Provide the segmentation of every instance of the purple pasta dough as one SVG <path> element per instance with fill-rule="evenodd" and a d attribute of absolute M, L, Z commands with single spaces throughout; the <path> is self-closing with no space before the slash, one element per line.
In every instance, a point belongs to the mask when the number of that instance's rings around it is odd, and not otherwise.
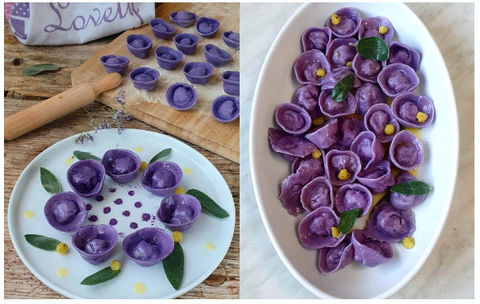
<path fill-rule="evenodd" d="M 174 246 L 174 242 L 171 236 L 159 228 L 142 228 L 125 237 L 122 244 L 123 251 L 126 256 L 140 266 L 145 267 L 150 267 L 160 262 L 172 253 Z"/>
<path fill-rule="evenodd" d="M 356 47 L 350 44 L 356 44 L 359 42 L 354 38 L 338 38 L 331 41 L 329 45 L 327 46 L 327 50 L 326 57 L 331 66 L 332 70 L 341 67 L 345 67 L 348 62 L 352 62 L 354 58 L 357 53 Z"/>
<path fill-rule="evenodd" d="M 109 259 L 116 244 L 118 239 L 118 231 L 110 225 L 105 225 L 90 225 L 84 226 L 78 230 L 76 234 L 72 238 L 72 244 L 73 246 L 84 260 L 93 265 L 101 264 Z"/>
<path fill-rule="evenodd" d="M 433 122 L 434 116 L 435 111 L 433 102 L 430 98 L 411 92 L 413 93 L 408 93 L 402 94 L 394 98 L 391 105 L 392 112 L 394 116 L 398 121 L 402 125 L 406 127 L 419 128 L 427 127 Z M 417 115 L 420 112 L 427 115 L 427 117 L 423 122 L 419 122 Z"/>
<path fill-rule="evenodd" d="M 296 216 L 304 211 L 303 207 L 300 200 L 301 191 L 304 186 L 313 178 L 311 174 L 307 174 L 299 172 L 290 175 L 282 182 L 281 187 L 281 192 L 279 198 L 281 200 L 283 208 L 285 208 L 290 215 Z"/>
<path fill-rule="evenodd" d="M 178 26 L 185 27 L 183 28 L 188 27 L 194 24 L 197 19 L 197 15 L 195 13 L 186 11 L 179 11 L 177 12 L 172 12 L 169 16 L 171 21 L 178 25 Z"/>
<path fill-rule="evenodd" d="M 347 184 L 340 187 L 335 195 L 334 202 L 335 209 L 341 214 L 341 213 L 358 208 L 360 209 L 359 218 L 367 215 L 373 203 L 373 198 L 372 194 L 366 187 L 359 184 Z"/>
<path fill-rule="evenodd" d="M 352 67 L 354 71 L 356 76 L 364 82 L 377 83 L 377 78 L 379 74 L 382 69 L 382 63 L 373 59 L 369 59 L 365 58 L 358 53 L 354 58 L 352 63 Z"/>
<path fill-rule="evenodd" d="M 215 67 L 219 67 L 224 65 L 229 62 L 232 58 L 232 57 L 227 51 L 223 50 L 216 46 L 212 44 L 208 44 L 204 46 L 204 54 L 207 62 L 212 63 Z"/>
<path fill-rule="evenodd" d="M 315 129 L 311 132 L 305 135 L 305 139 L 306 138 L 320 149 L 326 149 L 333 145 L 333 144 L 337 142 L 338 138 L 338 119 L 332 119 L 328 121 L 323 125 Z"/>
<path fill-rule="evenodd" d="M 294 67 L 295 76 L 299 83 L 304 84 L 322 85 L 324 80 L 324 76 L 318 76 L 319 70 L 323 70 L 326 74 L 331 70 L 330 65 L 325 56 L 322 52 L 316 49 L 312 49 L 312 50 L 304 52 L 295 60 Z"/>
<path fill-rule="evenodd" d="M 67 172 L 67 180 L 70 186 L 75 193 L 83 197 L 91 197 L 96 196 L 100 194 L 102 190 L 106 174 L 105 169 L 101 162 L 90 159 L 85 160 L 81 160 L 71 165 Z"/>
<path fill-rule="evenodd" d="M 317 159 L 310 156 L 304 157 L 306 158 L 297 157 L 292 161 L 291 168 L 292 173 L 303 173 L 311 175 L 311 179 L 318 176 L 324 175 L 325 173 L 324 166 L 323 153 L 322 151 L 322 156 Z"/>
<path fill-rule="evenodd" d="M 126 41 L 127 47 L 130 52 L 136 57 L 142 59 L 143 59 L 147 58 L 152 47 L 152 40 L 150 37 L 143 35 L 136 34 L 132 34 L 132 35 L 127 36 Z"/>
<path fill-rule="evenodd" d="M 346 150 L 350 149 L 350 147 L 353 141 L 357 136 L 360 132 L 365 131 L 365 126 L 363 121 L 354 117 L 350 117 L 346 118 L 344 117 L 339 119 L 338 126 L 339 133 L 337 143 L 342 149 Z"/>
<path fill-rule="evenodd" d="M 389 150 L 389 158 L 394 165 L 400 169 L 405 170 L 411 170 L 419 166 L 423 162 L 424 154 L 423 147 L 419 139 L 411 132 L 406 130 L 402 130 L 394 137 L 391 143 Z"/>
<path fill-rule="evenodd" d="M 332 236 L 331 227 L 338 227 L 339 222 L 339 218 L 331 208 L 327 207 L 320 207 L 309 213 L 300 221 L 298 228 L 298 234 L 301 244 L 305 247 L 312 249 L 318 249 L 328 247 L 334 247 L 341 243 L 345 237 L 345 235 L 341 234 L 336 238 Z"/>
<path fill-rule="evenodd" d="M 81 227 L 88 214 L 88 211 L 82 198 L 77 194 L 73 192 L 62 192 L 53 195 L 46 203 L 44 207 L 44 214 L 49 224 L 56 230 L 64 232 L 75 232 Z"/>
<path fill-rule="evenodd" d="M 160 75 L 160 74 L 157 70 L 147 67 L 137 67 L 130 72 L 129 77 L 133 83 L 135 88 L 142 90 L 151 91 L 155 89 L 157 81 Z"/>
<path fill-rule="evenodd" d="M 413 234 L 415 230 L 415 224 L 414 213 L 409 210 L 399 210 L 397 209 L 387 202 L 381 202 L 373 208 L 364 231 L 365 236 L 374 240 L 382 242 L 399 242 Z"/>
<path fill-rule="evenodd" d="M 293 97 L 291 102 L 299 105 L 306 109 L 311 115 L 316 112 L 320 112 L 318 104 L 318 98 L 320 94 L 319 90 L 316 86 L 312 84 L 307 85 L 299 88 L 295 93 Z"/>
<path fill-rule="evenodd" d="M 240 75 L 238 71 L 226 71 L 222 73 L 223 88 L 225 93 L 238 96 L 239 95 L 240 85 Z"/>
<path fill-rule="evenodd" d="M 196 32 L 202 36 L 206 38 L 210 38 L 213 37 L 218 30 L 220 26 L 220 22 L 216 19 L 215 18 L 199 17 L 195 25 Z"/>
<path fill-rule="evenodd" d="M 187 231 L 195 222 L 197 220 L 202 208 L 198 199 L 193 196 L 186 194 L 174 194 L 164 198 L 161 202 L 156 214 L 161 223 L 165 225 L 166 228 L 172 231 Z"/>
<path fill-rule="evenodd" d="M 197 35 L 189 33 L 182 33 L 180 34 L 179 34 L 174 37 L 174 41 L 175 45 L 179 51 L 186 55 L 191 55 L 195 53 L 196 47 L 197 46 L 199 42 L 199 38 Z"/>
<path fill-rule="evenodd" d="M 365 116 L 369 108 L 375 104 L 385 103 L 385 101 L 383 93 L 378 85 L 379 84 L 368 83 L 364 83 L 357 89 L 354 95 L 356 100 L 358 104 L 356 113 L 360 115 Z"/>
<path fill-rule="evenodd" d="M 343 100 L 339 102 L 334 101 L 331 96 L 332 90 L 324 90 L 320 93 L 319 100 L 320 111 L 321 110 L 323 114 L 330 118 L 337 118 L 346 116 L 355 113 L 357 107 L 357 103 L 354 97 L 351 93 L 348 93 L 347 97 Z"/>
<path fill-rule="evenodd" d="M 333 25 L 330 18 L 326 21 L 326 26 L 332 30 L 332 32 L 336 37 L 343 38 L 353 37 L 359 31 L 361 24 L 361 18 L 360 14 L 357 9 L 345 7 L 338 10 L 334 13 L 340 18 L 340 22 L 336 25 Z"/>
<path fill-rule="evenodd" d="M 183 53 L 166 46 L 160 46 L 155 49 L 155 50 L 154 54 L 157 62 L 160 67 L 167 70 L 172 70 L 176 68 L 182 59 L 183 57 Z"/>
<path fill-rule="evenodd" d="M 277 123 L 282 129 L 288 133 L 295 135 L 299 135 L 303 134 L 308 131 L 312 123 L 312 120 L 308 112 L 302 107 L 298 105 L 291 103 L 285 103 L 278 106 L 275 111 L 275 118 Z"/>
<path fill-rule="evenodd" d="M 360 158 L 355 153 L 351 151 L 332 150 L 327 153 L 325 163 L 326 169 L 326 173 L 332 185 L 337 186 L 341 186 L 347 184 L 352 183 L 361 169 L 361 165 Z M 339 173 L 342 169 L 346 170 L 350 176 L 350 177 L 344 180 L 340 180 L 338 177 Z"/>
<path fill-rule="evenodd" d="M 400 210 L 407 210 L 412 208 L 422 203 L 426 199 L 427 195 L 408 195 L 392 192 L 391 192 L 389 197 L 391 205 Z M 396 180 L 396 184 L 398 184 L 418 180 L 414 176 L 409 173 L 405 171 L 398 175 Z"/>
<path fill-rule="evenodd" d="M 333 208 L 333 188 L 328 179 L 324 176 L 318 176 L 312 180 L 303 187 L 301 191 L 300 200 L 304 209 L 310 212 L 322 206 L 326 207 Z"/>
<path fill-rule="evenodd" d="M 105 168 L 106 174 L 110 177 L 116 182 L 122 184 L 127 183 L 133 180 L 137 175 L 141 165 L 141 158 L 135 153 L 129 150 L 125 149 L 112 149 L 105 152 L 102 159 L 102 163 Z"/>
<path fill-rule="evenodd" d="M 173 194 L 174 190 L 178 187 L 183 177 L 183 171 L 176 163 L 167 161 L 157 161 L 149 164 L 143 173 L 141 179 L 141 186 L 153 194 L 159 196 L 165 196 Z"/>
<path fill-rule="evenodd" d="M 354 77 L 354 88 L 357 88 L 361 86 L 361 82 L 357 77 L 352 71 L 350 68 L 346 67 L 340 67 L 333 70 L 332 70 L 325 76 L 324 83 L 322 86 L 322 90 L 333 89 L 337 83 L 345 77 L 349 75 L 353 75 Z"/>
<path fill-rule="evenodd" d="M 211 110 L 213 117 L 217 120 L 221 122 L 231 122 L 239 118 L 240 110 L 239 99 L 235 97 L 227 95 L 221 95 L 215 99 L 212 103 Z"/>
<path fill-rule="evenodd" d="M 308 51 L 312 49 L 317 49 L 326 54 L 327 45 L 331 42 L 332 33 L 330 29 L 326 27 L 322 28 L 314 27 L 310 27 L 303 32 L 302 39 L 303 52 Z"/>
<path fill-rule="evenodd" d="M 390 42 L 394 34 L 394 28 L 391 22 L 386 18 L 382 16 L 376 16 L 378 17 L 367 18 L 363 19 L 360 26 L 358 34 L 359 34 L 359 39 L 363 38 L 372 37 L 377 37 L 383 39 L 386 43 Z M 380 33 L 379 30 L 381 26 L 385 27 L 387 30 L 387 32 L 383 34 Z"/>
<path fill-rule="evenodd" d="M 278 130 L 270 127 L 268 131 L 269 135 L 269 139 L 272 150 L 276 152 L 299 157 L 304 157 L 312 153 L 317 150 L 316 146 L 308 140 L 302 136 L 297 136 L 289 134 L 281 130 Z"/>
<path fill-rule="evenodd" d="M 176 31 L 175 27 L 170 24 L 163 19 L 161 18 L 155 18 L 150 21 L 150 27 L 155 37 L 158 38 L 165 40 L 168 40 L 172 38 Z"/>
<path fill-rule="evenodd" d="M 104 67 L 108 74 L 109 73 L 118 73 L 123 76 L 125 75 L 128 67 L 129 62 L 129 58 L 125 56 L 105 55 L 100 58 L 100 60 Z"/>
<path fill-rule="evenodd" d="M 387 242 L 381 242 L 370 239 L 365 236 L 363 231 L 359 230 L 352 231 L 352 239 L 351 241 L 354 248 L 354 260 L 360 262 L 365 266 L 370 267 L 375 267 L 388 261 L 393 258 L 393 249 L 391 244 Z"/>
<path fill-rule="evenodd" d="M 224 32 L 222 36 L 223 40 L 227 46 L 237 50 L 240 48 L 240 34 L 232 31 L 226 31 L 228 32 Z"/>
<path fill-rule="evenodd" d="M 363 185 L 367 187 L 373 194 L 377 194 L 381 193 L 385 191 L 395 184 L 395 181 L 391 170 L 391 166 L 389 160 L 385 160 L 373 165 L 368 169 L 363 170 L 359 172 L 357 176 L 357 180 Z"/>
<path fill-rule="evenodd" d="M 195 84 L 205 85 L 208 81 L 213 72 L 214 68 L 211 63 L 199 62 L 189 62 L 183 66 L 183 71 L 187 79 L 190 83 Z"/>
<path fill-rule="evenodd" d="M 363 131 L 354 139 L 350 147 L 350 150 L 358 155 L 362 164 L 362 169 L 368 169 L 382 160 L 385 154 L 385 150 L 382 144 L 378 139 L 373 132 L 369 131 Z"/>
<path fill-rule="evenodd" d="M 166 92 L 166 99 L 169 106 L 177 110 L 187 110 L 191 108 L 196 104 L 197 98 L 197 94 L 195 89 L 193 86 L 183 83 L 175 83 L 168 88 Z"/>
<path fill-rule="evenodd" d="M 417 71 L 420 65 L 420 55 L 417 51 L 410 47 L 406 45 L 396 41 L 389 43 L 389 49 L 390 53 L 389 57 L 385 63 L 387 65 L 398 63 L 402 63 L 407 65 L 413 68 L 413 70 Z"/>
<path fill-rule="evenodd" d="M 351 242 L 351 235 L 347 235 L 341 243 L 334 247 L 322 248 L 319 250 L 318 267 L 321 273 L 325 275 L 333 273 L 340 270 L 344 268 L 353 261 L 354 254 L 354 250 L 353 245 Z"/>
<path fill-rule="evenodd" d="M 367 112 L 364 119 L 365 126 L 367 130 L 373 132 L 380 141 L 380 142 L 384 143 L 392 141 L 395 135 L 400 131 L 400 127 L 398 122 L 393 115 L 390 107 L 386 104 L 376 104 L 372 106 Z M 385 129 L 386 125 L 393 125 L 394 130 L 392 134 L 386 134 Z"/>
<path fill-rule="evenodd" d="M 394 63 L 386 66 L 378 75 L 377 81 L 380 86 L 382 90 L 387 96 L 391 97 L 395 97 L 403 93 L 411 92 L 417 87 L 419 83 L 419 79 L 414 69 L 407 65 L 402 63 Z"/>

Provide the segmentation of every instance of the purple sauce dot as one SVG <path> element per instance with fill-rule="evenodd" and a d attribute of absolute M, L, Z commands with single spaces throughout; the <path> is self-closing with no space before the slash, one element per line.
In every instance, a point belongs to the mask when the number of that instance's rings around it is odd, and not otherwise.
<path fill-rule="evenodd" d="M 109 222 L 110 225 L 113 226 L 117 224 L 119 222 L 114 218 L 112 218 Z"/>
<path fill-rule="evenodd" d="M 130 228 L 135 229 L 139 226 L 138 225 L 136 222 L 131 222 L 130 224 Z"/>
<path fill-rule="evenodd" d="M 138 201 L 137 203 L 136 201 L 134 205 L 136 208 L 140 208 L 142 205 L 142 203 Z"/>
<path fill-rule="evenodd" d="M 104 207 L 103 211 L 105 215 L 106 214 L 107 214 L 111 212 L 111 208 L 109 207 Z"/>
<path fill-rule="evenodd" d="M 96 222 L 98 219 L 99 218 L 95 215 L 90 216 L 88 219 L 90 222 Z"/>
<path fill-rule="evenodd" d="M 120 198 L 118 198 L 113 202 L 117 205 L 121 205 L 123 202 L 124 201 Z"/>
<path fill-rule="evenodd" d="M 86 206 L 86 210 L 91 210 L 92 209 L 92 205 L 90 204 L 86 204 L 85 208 Z"/>
<path fill-rule="evenodd" d="M 119 236 L 123 238 L 124 236 L 125 238 L 125 234 L 123 232 L 119 232 Z"/>
<path fill-rule="evenodd" d="M 129 197 L 130 196 L 134 196 L 135 195 L 135 191 L 132 190 L 128 192 Z"/>
<path fill-rule="evenodd" d="M 96 202 L 97 200 L 99 202 L 104 200 L 104 197 L 102 195 L 98 195 L 96 198 Z"/>
<path fill-rule="evenodd" d="M 116 188 L 109 188 L 109 192 L 113 193 L 116 192 Z"/>
<path fill-rule="evenodd" d="M 130 211 L 126 210 L 122 212 L 122 215 L 126 217 L 130 216 Z"/>
<path fill-rule="evenodd" d="M 151 215 L 147 213 L 143 213 L 142 216 L 142 221 L 146 221 L 145 222 L 149 220 L 150 220 L 151 216 Z"/>

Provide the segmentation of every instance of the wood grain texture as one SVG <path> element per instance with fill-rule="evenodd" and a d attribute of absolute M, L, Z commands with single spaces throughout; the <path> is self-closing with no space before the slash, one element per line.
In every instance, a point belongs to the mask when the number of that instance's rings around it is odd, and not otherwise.
<path fill-rule="evenodd" d="M 214 119 L 211 113 L 211 104 L 215 98 L 221 95 L 225 95 L 221 74 L 225 71 L 239 71 L 239 51 L 231 49 L 223 42 L 222 33 L 229 30 L 239 32 L 239 3 L 226 3 L 219 5 L 212 3 L 166 3 L 159 6 L 156 10 L 156 16 L 165 20 L 169 21 L 169 14 L 174 11 L 185 10 L 194 12 L 199 16 L 206 16 L 215 18 L 220 21 L 220 28 L 213 38 L 200 38 L 195 54 L 184 56 L 182 61 L 176 69 L 170 71 L 162 69 L 158 66 L 154 54 L 155 48 L 161 45 L 176 49 L 173 40 L 162 40 L 154 37 L 149 25 L 136 29 L 126 31 L 105 47 L 92 56 L 72 73 L 72 82 L 74 86 L 86 82 L 91 82 L 107 74 L 100 61 L 100 57 L 110 54 L 130 57 L 129 67 L 121 85 L 117 88 L 103 93 L 98 97 L 99 101 L 112 107 L 120 109 L 119 105 L 114 103 L 113 99 L 121 89 L 125 90 L 127 101 L 126 109 L 136 118 L 213 152 L 236 162 L 239 162 L 239 120 L 229 123 L 221 123 Z M 233 57 L 231 61 L 222 67 L 216 68 L 206 85 L 194 85 L 198 95 L 197 103 L 192 109 L 185 111 L 177 111 L 169 106 L 165 98 L 165 93 L 169 86 L 178 82 L 190 84 L 181 70 L 186 62 L 205 62 L 203 47 L 208 44 L 213 44 L 228 51 Z M 160 76 L 155 89 L 149 92 L 136 89 L 128 77 L 131 70 L 141 66 L 147 66 L 160 71 Z M 152 37 L 153 45 L 149 58 L 144 59 L 135 58 L 126 47 L 126 37 L 132 34 L 140 34 Z M 194 25 L 185 29 L 175 25 L 176 34 L 185 33 L 192 33 L 196 34 Z"/>
<path fill-rule="evenodd" d="M 33 47 L 25 46 L 18 42 L 8 28 L 8 24 L 4 21 L 4 76 L 4 117 L 9 116 L 37 103 L 71 88 L 70 74 L 87 59 L 110 43 L 118 34 L 82 45 L 54 47 Z M 4 299 L 59 299 L 64 297 L 52 290 L 35 277 L 25 266 L 16 252 L 11 241 L 7 226 L 8 205 L 13 188 L 19 176 L 26 166 L 39 154 L 53 144 L 65 138 L 90 129 L 90 115 L 99 119 L 108 117 L 105 111 L 106 106 L 95 102 L 14 140 L 4 142 Z M 239 222 L 237 216 L 232 244 L 223 261 L 210 277 L 180 298 L 192 299 L 207 298 L 234 299 L 239 297 Z M 189 145 L 210 160 L 221 173 L 229 185 L 235 204 L 237 214 L 239 214 L 239 168 L 238 164 L 181 139 L 177 138 Z M 20 73 L 26 66 L 53 61 L 61 66 L 60 71 L 29 77 L 24 76 Z M 126 127 L 157 132 L 176 137 L 137 120 L 126 123 Z"/>

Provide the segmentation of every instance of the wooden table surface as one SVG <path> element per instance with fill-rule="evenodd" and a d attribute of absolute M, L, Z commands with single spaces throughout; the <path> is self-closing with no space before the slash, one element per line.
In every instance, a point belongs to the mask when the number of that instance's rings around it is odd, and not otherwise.
<path fill-rule="evenodd" d="M 6 117 L 71 88 L 71 76 L 72 71 L 118 36 L 114 35 L 82 45 L 51 47 L 25 46 L 20 43 L 11 32 L 4 18 L 4 116 Z M 24 169 L 34 158 L 48 147 L 65 138 L 81 132 L 91 130 L 89 112 L 96 117 L 107 117 L 103 109 L 104 105 L 94 102 L 89 105 L 12 141 L 4 141 L 4 299 L 56 299 L 64 297 L 52 290 L 33 275 L 25 266 L 16 252 L 9 235 L 7 218 L 10 195 L 19 176 Z M 195 299 L 200 298 L 215 298 L 230 299 L 239 297 L 239 221 L 236 217 L 235 230 L 231 246 L 224 259 L 216 270 L 204 282 L 179 298 Z M 237 216 L 239 212 L 239 164 L 235 163 L 182 140 L 210 160 L 222 174 L 229 186 L 234 199 Z M 21 75 L 22 68 L 39 63 L 55 63 L 61 66 L 59 71 L 28 77 Z M 137 120 L 125 123 L 126 128 L 139 129 L 158 132 L 164 134 L 171 135 Z"/>

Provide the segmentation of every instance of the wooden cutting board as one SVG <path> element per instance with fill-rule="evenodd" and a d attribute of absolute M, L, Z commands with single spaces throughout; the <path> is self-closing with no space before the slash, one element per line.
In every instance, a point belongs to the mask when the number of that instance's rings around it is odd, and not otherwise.
<path fill-rule="evenodd" d="M 115 89 L 103 93 L 96 99 L 102 103 L 117 109 L 121 109 L 120 105 L 114 102 L 115 97 L 121 89 L 125 89 L 126 103 L 126 112 L 131 113 L 135 118 L 185 140 L 238 163 L 239 159 L 239 120 L 229 123 L 221 123 L 214 119 L 211 113 L 211 104 L 216 97 L 227 94 L 223 91 L 221 75 L 224 71 L 239 71 L 239 51 L 228 47 L 222 39 L 222 33 L 229 30 L 239 33 L 239 3 L 165 3 L 156 8 L 156 17 L 162 18 L 171 23 L 169 16 L 171 12 L 183 10 L 194 12 L 199 16 L 212 17 L 220 20 L 220 28 L 213 38 L 201 38 L 194 55 L 185 55 L 181 63 L 176 69 L 170 71 L 159 68 L 154 55 L 154 49 L 162 45 L 176 49 L 173 40 L 162 40 L 154 37 L 149 25 L 136 29 L 126 31 L 104 48 L 90 58 L 72 73 L 72 85 L 75 86 L 85 82 L 91 82 L 108 74 L 100 62 L 100 57 L 109 54 L 128 56 L 130 60 L 129 67 L 121 85 Z M 213 44 L 230 53 L 233 57 L 230 62 L 219 68 L 215 68 L 213 73 L 206 85 L 194 85 L 198 95 L 197 103 L 192 109 L 185 111 L 178 111 L 171 108 L 166 102 L 165 93 L 169 86 L 178 82 L 189 83 L 182 71 L 183 65 L 188 62 L 194 62 L 205 61 L 203 48 L 207 44 Z M 128 75 L 132 69 L 141 66 L 146 66 L 157 69 L 161 74 L 154 91 L 142 91 L 133 87 L 133 83 L 129 80 Z M 126 46 L 126 37 L 131 34 L 142 34 L 151 37 L 153 41 L 153 46 L 149 57 L 145 59 L 136 58 L 129 52 Z M 195 33 L 195 26 L 184 28 L 174 25 L 178 33 Z"/>

